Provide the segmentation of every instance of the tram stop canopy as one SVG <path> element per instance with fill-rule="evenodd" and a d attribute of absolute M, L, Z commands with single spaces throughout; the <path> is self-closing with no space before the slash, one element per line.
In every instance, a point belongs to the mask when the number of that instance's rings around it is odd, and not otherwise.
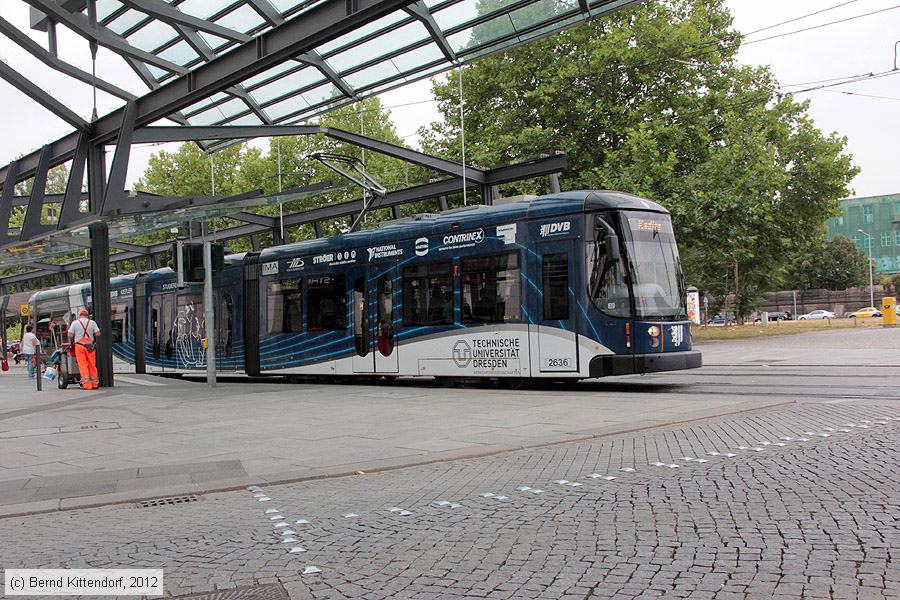
<path fill-rule="evenodd" d="M 415 188 L 391 191 L 371 207 L 394 209 L 405 202 L 441 198 L 440 209 L 446 209 L 446 195 L 475 186 L 484 201 L 490 203 L 500 183 L 565 171 L 565 155 L 543 157 L 532 162 L 489 169 L 478 169 L 355 134 L 306 124 L 327 111 L 537 39 L 641 0 L 272 0 L 7 0 L 29 6 L 29 30 L 0 17 L 0 33 L 50 68 L 118 99 L 118 106 L 104 115 L 86 117 L 34 83 L 31 77 L 0 60 L 0 77 L 71 126 L 73 132 L 0 167 L 0 267 L 19 266 L 19 272 L 0 277 L 0 297 L 25 282 L 63 276 L 54 282 L 67 283 L 73 270 L 90 268 L 98 320 L 107 319 L 106 293 L 111 263 L 159 254 L 170 246 L 143 247 L 117 240 L 120 235 L 166 227 L 173 220 L 226 214 L 244 223 L 219 239 L 270 231 L 278 244 L 274 219 L 249 211 L 254 206 L 321 194 L 328 183 L 265 197 L 258 191 L 231 198 L 163 198 L 124 190 L 132 143 L 194 141 L 210 152 L 243 138 L 320 133 L 435 170 L 442 177 Z M 117 54 L 148 88 L 141 96 L 67 61 L 57 48 L 57 29 L 62 26 L 86 40 L 94 61 L 100 48 Z M 282 219 L 282 225 L 294 225 L 365 210 L 364 200 L 314 208 Z M 49 169 L 65 163 L 71 166 L 65 193 L 54 197 L 44 194 Z M 90 246 L 90 259 L 64 264 L 47 259 Z M 33 180 L 29 196 L 15 196 L 16 183 Z M 56 222 L 47 223 L 44 203 L 57 203 Z M 10 216 L 25 213 L 21 226 L 10 227 Z M 115 150 L 109 166 L 105 158 L 107 145 Z M 46 47 L 37 41 L 36 32 L 46 32 Z"/>

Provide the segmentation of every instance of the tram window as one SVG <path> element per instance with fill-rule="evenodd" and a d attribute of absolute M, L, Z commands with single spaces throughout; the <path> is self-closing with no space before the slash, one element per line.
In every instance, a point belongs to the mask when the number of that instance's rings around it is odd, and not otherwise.
<path fill-rule="evenodd" d="M 234 320 L 233 301 L 230 294 L 224 294 L 222 300 L 222 316 L 220 322 L 220 342 L 224 357 L 230 357 L 232 353 L 233 343 L 233 324 Z"/>
<path fill-rule="evenodd" d="M 164 348 L 164 358 L 169 359 L 173 358 L 175 343 L 173 336 L 173 317 L 174 313 L 173 298 L 170 294 L 164 297 L 160 321 L 160 335 Z"/>
<path fill-rule="evenodd" d="M 160 332 L 161 328 L 158 302 L 154 301 L 151 310 L 151 317 L 150 328 L 152 339 L 151 343 L 152 345 L 152 353 L 154 358 L 160 358 Z"/>
<path fill-rule="evenodd" d="M 267 333 L 292 333 L 302 331 L 302 294 L 301 281 L 297 279 L 278 282 L 269 282 L 267 290 Z"/>
<path fill-rule="evenodd" d="M 589 293 L 596 306 L 602 311 L 610 316 L 623 317 L 629 317 L 631 313 L 630 297 L 626 279 L 627 275 L 625 260 L 610 260 L 606 251 L 606 245 L 602 239 L 598 241 L 589 241 L 585 245 L 587 264 L 587 273 L 589 273 Z"/>
<path fill-rule="evenodd" d="M 356 351 L 359 356 L 364 356 L 368 355 L 367 331 L 366 290 L 366 279 L 361 277 L 356 279 L 354 283 L 353 300 L 353 322 L 354 340 Z"/>
<path fill-rule="evenodd" d="M 515 322 L 521 320 L 521 289 L 519 263 L 519 257 L 517 253 L 466 258 L 462 260 L 461 278 L 462 294 L 462 322 L 469 323 Z"/>
<path fill-rule="evenodd" d="M 394 287 L 392 278 L 388 275 L 383 275 L 378 279 L 377 288 L 377 313 L 378 345 L 380 353 L 384 356 L 388 356 L 392 353 L 394 340 L 393 307 L 393 293 Z"/>
<path fill-rule="evenodd" d="M 127 306 L 123 304 L 117 304 L 112 306 L 111 339 L 113 343 L 123 343 L 127 341 Z"/>
<path fill-rule="evenodd" d="M 344 274 L 335 276 L 315 276 L 307 279 L 307 297 L 308 331 L 316 331 L 343 330 L 347 327 L 346 302 L 346 280 Z"/>
<path fill-rule="evenodd" d="M 445 262 L 417 265 L 404 268 L 402 289 L 403 320 L 404 326 L 441 325 L 448 325 L 453 323 L 454 302 L 453 295 L 452 262 Z"/>
<path fill-rule="evenodd" d="M 542 255 L 542 280 L 543 320 L 565 320 L 569 318 L 569 287 L 568 264 L 568 253 L 555 253 Z"/>

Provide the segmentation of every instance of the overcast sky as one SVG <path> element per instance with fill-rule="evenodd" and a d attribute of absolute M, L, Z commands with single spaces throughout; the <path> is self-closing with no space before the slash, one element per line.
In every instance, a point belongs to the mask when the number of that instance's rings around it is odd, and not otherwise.
<path fill-rule="evenodd" d="M 838 9 L 749 35 L 739 55 L 742 63 L 770 65 L 786 92 L 835 83 L 829 80 L 865 74 L 891 72 L 894 68 L 894 46 L 900 39 L 900 7 L 890 0 L 726 0 L 734 16 L 736 29 L 748 33 L 822 9 L 842 4 Z M 798 98 L 811 99 L 811 113 L 819 129 L 848 137 L 848 150 L 862 171 L 852 184 L 854 194 L 860 196 L 900 193 L 895 145 L 900 136 L 900 71 L 883 77 L 799 94 Z M 0 80 L 0 127 L 0 165 L 72 131 L 69 126 L 5 82 Z M 50 69 L 4 37 L 0 36 L 0 58 L 84 117 L 89 118 L 92 104 L 91 88 Z M 392 116 L 399 134 L 415 146 L 417 128 L 439 118 L 426 80 L 381 96 L 385 106 L 393 107 Z M 118 56 L 101 48 L 97 66 L 97 75 L 139 95 L 147 89 Z M 90 58 L 85 40 L 59 26 L 60 57 L 90 72 Z M 2 0 L 2 16 L 24 30 L 28 29 L 28 6 L 19 0 Z M 161 146 L 144 146 L 133 149 L 129 171 L 129 185 L 143 173 L 150 154 Z M 872 15 L 769 40 L 765 38 L 877 11 Z M 98 109 L 101 115 L 120 105 L 121 101 L 99 92 Z M 46 47 L 46 34 L 30 31 L 34 39 Z"/>

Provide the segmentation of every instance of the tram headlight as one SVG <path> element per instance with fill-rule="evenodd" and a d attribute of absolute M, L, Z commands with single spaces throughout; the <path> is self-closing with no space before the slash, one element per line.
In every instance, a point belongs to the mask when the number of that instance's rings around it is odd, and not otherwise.
<path fill-rule="evenodd" d="M 648 328 L 648 333 L 651 338 L 650 345 L 652 348 L 656 348 L 660 346 L 661 340 L 661 328 L 655 325 Z"/>

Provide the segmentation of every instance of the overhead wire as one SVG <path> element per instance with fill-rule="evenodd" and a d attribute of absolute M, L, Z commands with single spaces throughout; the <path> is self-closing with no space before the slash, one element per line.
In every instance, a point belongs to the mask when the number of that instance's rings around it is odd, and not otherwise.
<path fill-rule="evenodd" d="M 771 40 L 814 30 L 878 14 L 893 10 L 900 8 L 900 4 L 886 8 L 845 18 L 832 21 L 813 26 L 808 27 L 801 29 L 774 35 L 767 37 L 754 40 L 747 40 L 743 41 L 743 45 L 753 44 Z"/>
<path fill-rule="evenodd" d="M 848 0 L 848 1 L 823 9 L 787 20 L 745 33 L 747 36 L 751 35 L 797 21 L 826 12 L 854 3 L 859 0 Z"/>

